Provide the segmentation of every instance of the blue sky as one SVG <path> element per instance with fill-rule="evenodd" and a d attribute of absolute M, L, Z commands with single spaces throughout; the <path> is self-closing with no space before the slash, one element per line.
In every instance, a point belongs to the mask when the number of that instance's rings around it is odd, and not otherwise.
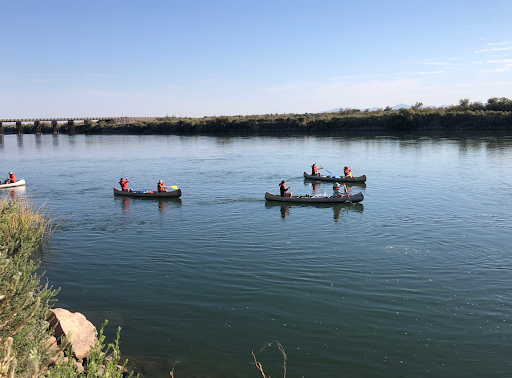
<path fill-rule="evenodd" d="M 457 103 L 462 97 L 485 102 L 489 97 L 512 97 L 512 0 L 470 1 L 311 1 L 307 0 L 279 1 L 125 0 L 51 1 L 0 0 L 1 21 L 0 44 L 0 118 L 108 116 L 158 116 L 167 115 L 190 116 L 317 112 L 340 107 L 360 108 L 392 106 L 401 103 L 412 104 L 418 101 L 435 106 Z"/>

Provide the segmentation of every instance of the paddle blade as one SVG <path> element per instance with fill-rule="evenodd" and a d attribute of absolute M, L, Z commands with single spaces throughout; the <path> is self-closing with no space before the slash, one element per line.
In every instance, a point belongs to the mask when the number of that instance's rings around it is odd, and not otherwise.
<path fill-rule="evenodd" d="M 172 189 L 178 189 L 178 187 L 176 186 L 171 186 Z"/>

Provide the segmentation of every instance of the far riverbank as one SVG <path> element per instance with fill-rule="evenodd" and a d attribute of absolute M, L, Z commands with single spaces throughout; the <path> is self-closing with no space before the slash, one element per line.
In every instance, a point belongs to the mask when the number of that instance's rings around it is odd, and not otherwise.
<path fill-rule="evenodd" d="M 487 104 L 471 103 L 467 100 L 461 100 L 459 105 L 446 108 L 423 108 L 420 102 L 408 109 L 393 110 L 389 107 L 376 110 L 343 109 L 338 112 L 330 113 L 281 114 L 218 116 L 197 118 L 183 117 L 167 117 L 150 119 L 120 118 L 110 121 L 103 120 L 96 122 L 88 120 L 81 123 L 68 122 L 54 129 L 50 123 L 42 122 L 37 125 L 23 124 L 22 133 L 52 133 L 56 131 L 63 133 L 98 134 L 198 134 L 204 135 L 222 133 L 238 134 L 255 133 L 306 133 L 354 131 L 359 132 L 381 131 L 390 132 L 436 132 L 454 130 L 512 130 L 512 100 L 505 98 L 490 98 Z M 8 134 L 21 133 L 16 124 L 3 125 L 3 133 Z"/>

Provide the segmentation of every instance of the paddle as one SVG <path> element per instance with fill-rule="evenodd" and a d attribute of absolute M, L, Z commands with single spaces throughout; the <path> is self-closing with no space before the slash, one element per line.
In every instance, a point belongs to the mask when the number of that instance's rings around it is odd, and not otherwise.
<path fill-rule="evenodd" d="M 127 180 L 129 184 L 133 191 L 137 191 L 136 190 L 133 186 L 125 176 L 124 173 L 122 173 L 123 177 L 125 177 L 125 180 Z"/>
<path fill-rule="evenodd" d="M 349 202 L 352 204 L 353 204 L 351 200 L 350 201 L 350 197 L 348 189 L 345 183 L 343 183 L 344 187 L 345 187 L 345 191 L 348 197 Z"/>
<path fill-rule="evenodd" d="M 324 168 L 320 168 L 326 170 L 330 175 L 335 177 L 335 175 L 331 172 L 328 170 Z"/>

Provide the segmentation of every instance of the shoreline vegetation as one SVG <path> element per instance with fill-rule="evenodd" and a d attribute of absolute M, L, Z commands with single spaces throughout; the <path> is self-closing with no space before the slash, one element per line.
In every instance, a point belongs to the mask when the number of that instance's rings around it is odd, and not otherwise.
<path fill-rule="evenodd" d="M 0 378 L 47 378 L 100 377 L 119 378 L 132 375 L 127 372 L 125 365 L 119 365 L 121 358 L 119 347 L 119 327 L 114 342 L 106 345 L 103 333 L 106 321 L 99 331 L 79 313 L 72 314 L 66 310 L 53 308 L 58 290 L 41 283 L 42 276 L 37 271 L 40 262 L 35 253 L 40 247 L 43 241 L 50 236 L 54 228 L 48 215 L 37 209 L 27 199 L 11 199 L 7 198 L 0 199 Z M 76 318 L 71 321 L 67 318 L 58 316 L 59 310 L 69 316 L 77 316 L 82 319 L 81 323 L 90 326 L 91 339 L 85 344 L 82 329 L 70 324 L 75 322 Z"/>
<path fill-rule="evenodd" d="M 105 321 L 99 331 L 79 313 L 71 313 L 64 309 L 54 308 L 58 291 L 47 284 L 42 284 L 42 276 L 38 271 L 40 261 L 37 256 L 43 242 L 50 237 L 55 227 L 50 217 L 25 199 L 15 199 L 7 197 L 0 199 L 0 378 L 84 378 L 88 377 L 109 378 L 131 378 L 135 372 L 129 372 L 126 367 L 128 359 L 122 365 L 119 345 L 120 333 L 119 327 L 113 343 L 106 344 L 104 332 L 107 321 Z M 263 377 L 268 378 L 256 356 L 274 344 L 278 346 L 283 358 L 283 376 L 286 377 L 286 368 L 287 356 L 281 344 L 275 340 L 267 344 L 257 353 L 252 352 L 255 365 Z M 180 362 L 176 360 L 169 375 L 174 378 L 176 364 Z"/>
<path fill-rule="evenodd" d="M 90 120 L 74 124 L 74 133 L 83 134 L 206 134 L 229 133 L 233 134 L 250 133 L 303 133 L 353 131 L 367 132 L 372 131 L 401 132 L 465 130 L 512 130 L 512 100 L 504 97 L 500 98 L 492 97 L 484 104 L 480 102 L 470 102 L 468 98 L 460 100 L 458 105 L 446 107 L 423 107 L 423 104 L 418 102 L 409 109 L 403 108 L 396 110 L 388 107 L 375 110 L 345 109 L 331 113 L 282 114 L 219 116 L 197 118 L 168 116 L 151 120 L 142 120 L 126 117 L 107 122 L 103 121 L 94 122 Z M 52 125 L 48 122 L 41 122 L 41 133 L 53 133 Z M 4 134 L 16 134 L 16 124 L 4 125 Z M 66 133 L 70 131 L 69 124 L 59 124 L 59 133 Z M 35 133 L 35 126 L 24 124 L 24 133 Z"/>

